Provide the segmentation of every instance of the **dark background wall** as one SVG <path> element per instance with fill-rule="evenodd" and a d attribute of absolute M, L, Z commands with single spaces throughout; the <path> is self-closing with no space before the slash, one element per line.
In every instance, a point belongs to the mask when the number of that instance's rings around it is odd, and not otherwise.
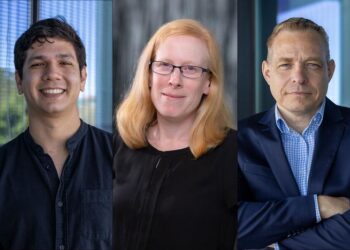
<path fill-rule="evenodd" d="M 238 66 L 238 75 L 237 79 L 238 85 L 238 101 L 237 105 L 238 113 L 238 120 L 242 119 L 267 109 L 273 105 L 274 101 L 270 93 L 269 88 L 262 75 L 261 70 L 261 63 L 266 57 L 267 50 L 266 45 L 267 39 L 276 23 L 277 0 L 238 0 L 237 12 L 238 52 L 237 56 Z"/>

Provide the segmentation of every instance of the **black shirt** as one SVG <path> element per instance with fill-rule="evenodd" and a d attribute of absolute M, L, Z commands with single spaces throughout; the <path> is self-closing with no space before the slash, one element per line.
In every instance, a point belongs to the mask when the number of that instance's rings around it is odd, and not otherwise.
<path fill-rule="evenodd" d="M 81 122 L 81 126 L 74 136 L 67 141 L 67 147 L 69 155 L 64 165 L 60 180 L 50 155 L 44 153 L 42 148 L 36 144 L 30 134 L 28 129 L 13 140 L 0 148 L 0 249 L 26 249 L 40 249 L 44 250 L 53 249 L 81 249 L 85 250 L 92 249 L 111 249 L 112 241 L 112 140 L 111 134 Z"/>
<path fill-rule="evenodd" d="M 114 249 L 123 250 L 141 250 L 145 249 L 154 250 L 202 250 L 233 249 L 235 236 L 236 198 L 236 173 L 237 161 L 236 132 L 231 130 L 221 145 L 211 150 L 199 158 L 195 160 L 189 148 L 171 151 L 161 152 L 151 146 L 137 150 L 132 150 L 125 145 L 119 136 L 115 137 L 113 166 L 116 176 L 114 181 L 113 192 L 114 213 L 113 232 Z"/>

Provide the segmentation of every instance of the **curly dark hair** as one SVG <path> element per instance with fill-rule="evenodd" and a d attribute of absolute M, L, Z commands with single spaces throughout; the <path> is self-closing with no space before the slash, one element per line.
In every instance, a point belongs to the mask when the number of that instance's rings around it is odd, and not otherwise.
<path fill-rule="evenodd" d="M 61 17 L 55 17 L 41 20 L 31 25 L 29 29 L 24 32 L 17 40 L 15 44 L 14 51 L 14 62 L 16 70 L 22 79 L 23 73 L 23 66 L 26 59 L 26 52 L 33 44 L 37 42 L 41 43 L 50 42 L 47 38 L 59 38 L 71 43 L 73 45 L 79 65 L 80 72 L 86 64 L 86 54 L 84 45 L 82 41 L 74 29 Z"/>

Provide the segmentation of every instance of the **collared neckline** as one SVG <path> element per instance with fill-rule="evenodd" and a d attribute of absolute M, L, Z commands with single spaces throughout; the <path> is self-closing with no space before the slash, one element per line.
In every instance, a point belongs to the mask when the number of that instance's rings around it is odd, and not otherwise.
<path fill-rule="evenodd" d="M 323 121 L 326 99 L 324 99 L 320 107 L 310 121 L 307 127 L 303 130 L 302 135 L 304 135 L 311 127 L 314 130 L 318 129 L 322 122 Z M 278 109 L 277 104 L 275 104 L 275 119 L 277 127 L 280 132 L 280 133 L 285 134 L 299 133 L 294 130 L 295 129 L 290 128 L 286 122 L 283 118 Z"/>
<path fill-rule="evenodd" d="M 79 127 L 75 134 L 67 140 L 66 145 L 69 152 L 73 151 L 77 146 L 86 133 L 88 128 L 88 126 L 84 121 L 80 119 L 81 122 Z M 35 142 L 29 131 L 29 127 L 25 130 L 24 135 L 25 142 L 29 145 L 28 146 L 31 148 L 37 153 L 43 154 L 44 152 L 43 148 L 38 144 Z"/>

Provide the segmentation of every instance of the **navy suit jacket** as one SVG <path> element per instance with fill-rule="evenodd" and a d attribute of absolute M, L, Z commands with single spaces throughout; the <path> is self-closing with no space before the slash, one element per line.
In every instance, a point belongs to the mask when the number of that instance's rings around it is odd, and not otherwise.
<path fill-rule="evenodd" d="M 275 121 L 274 107 L 266 112 L 255 115 L 240 122 L 238 129 L 238 145 L 239 179 L 238 188 L 239 192 L 238 231 L 238 249 L 255 248 L 263 248 L 273 243 L 278 242 L 281 249 L 350 249 L 350 211 L 316 223 L 316 218 L 313 194 L 321 194 L 333 196 L 344 196 L 350 198 L 350 108 L 337 106 L 327 98 L 323 120 L 318 133 L 309 179 L 307 196 L 301 196 L 283 147 L 280 134 Z"/>

